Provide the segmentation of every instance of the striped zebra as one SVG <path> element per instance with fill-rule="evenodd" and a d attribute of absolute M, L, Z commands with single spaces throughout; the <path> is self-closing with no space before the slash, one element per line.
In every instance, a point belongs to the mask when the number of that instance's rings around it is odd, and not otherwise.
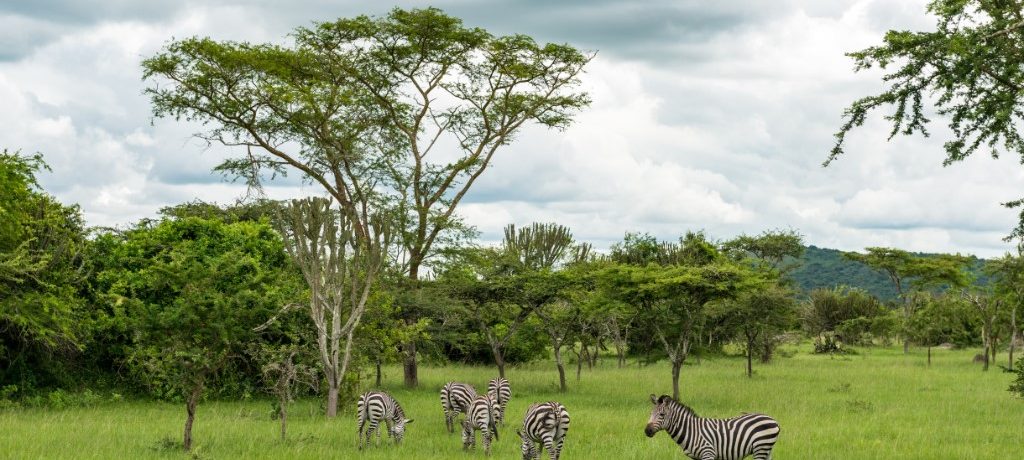
<path fill-rule="evenodd" d="M 503 425 L 504 416 L 504 412 L 510 399 L 511 399 L 512 393 L 508 380 L 502 377 L 498 377 L 489 381 L 488 386 L 488 394 L 495 398 L 500 407 L 497 421 L 499 425 Z"/>
<path fill-rule="evenodd" d="M 485 454 L 489 455 L 490 449 L 491 437 L 498 441 L 498 433 L 496 425 L 497 414 L 499 409 L 499 405 L 491 395 L 483 395 L 474 399 L 470 405 L 467 412 L 467 418 L 463 422 L 463 428 L 462 437 L 464 450 L 475 447 L 476 439 L 476 430 L 480 430 L 485 450 Z"/>
<path fill-rule="evenodd" d="M 449 433 L 454 433 L 454 422 L 459 413 L 467 413 L 470 403 L 477 397 L 477 393 L 473 386 L 468 384 L 453 382 L 448 382 L 442 387 L 440 395 L 442 407 L 445 415 L 446 425 Z"/>
<path fill-rule="evenodd" d="M 404 411 L 398 402 L 386 392 L 370 391 L 361 395 L 358 401 L 357 406 L 359 449 L 363 447 L 364 428 L 368 423 L 365 433 L 365 443 L 369 446 L 372 433 L 377 432 L 378 444 L 380 438 L 379 425 L 382 421 L 387 425 L 389 435 L 393 437 L 396 444 L 400 444 L 403 438 L 406 424 L 414 422 L 410 419 L 406 419 Z"/>
<path fill-rule="evenodd" d="M 727 419 L 700 418 L 692 409 L 665 395 L 658 397 L 652 394 L 651 399 L 654 407 L 644 433 L 651 438 L 659 431 L 664 429 L 676 442 L 690 458 L 698 460 L 739 460 L 751 455 L 757 460 L 770 460 L 771 452 L 781 430 L 776 420 L 764 414 L 745 414 Z"/>
<path fill-rule="evenodd" d="M 537 444 L 542 443 L 547 450 L 551 460 L 558 460 L 563 446 L 564 439 L 569 428 L 570 418 L 566 408 L 558 402 L 535 403 L 528 408 L 525 416 L 522 429 L 516 431 L 522 440 L 522 448 L 523 460 L 538 460 L 542 449 Z"/>

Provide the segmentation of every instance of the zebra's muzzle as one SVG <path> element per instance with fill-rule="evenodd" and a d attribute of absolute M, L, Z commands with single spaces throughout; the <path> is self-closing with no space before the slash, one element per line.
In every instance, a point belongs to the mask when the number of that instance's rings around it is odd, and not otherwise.
<path fill-rule="evenodd" d="M 658 429 L 653 426 L 652 424 L 648 424 L 645 428 L 644 432 L 647 437 L 652 437 L 657 433 Z"/>

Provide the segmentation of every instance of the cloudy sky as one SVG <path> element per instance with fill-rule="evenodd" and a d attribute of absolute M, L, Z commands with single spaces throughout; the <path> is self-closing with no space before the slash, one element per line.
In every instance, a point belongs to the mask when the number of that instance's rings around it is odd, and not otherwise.
<path fill-rule="evenodd" d="M 880 89 L 879 73 L 855 73 L 845 53 L 876 44 L 887 29 L 929 29 L 933 24 L 924 11 L 925 0 L 612 1 L 608 0 L 447 0 L 397 3 L 323 0 L 267 1 L 7 0 L 0 4 L 0 148 L 43 153 L 54 171 L 43 176 L 43 187 L 66 203 L 79 203 L 90 225 L 123 225 L 154 214 L 163 206 L 196 199 L 229 203 L 247 193 L 243 185 L 227 182 L 209 170 L 228 154 L 222 148 L 208 147 L 191 136 L 199 127 L 167 119 L 152 120 L 138 63 L 175 38 L 206 35 L 216 39 L 287 43 L 287 33 L 298 26 L 360 14 L 383 14 L 392 7 L 435 6 L 495 34 L 526 33 L 540 41 L 566 43 L 598 53 L 582 79 L 594 102 L 565 133 L 528 128 L 513 145 L 506 147 L 460 210 L 486 239 L 497 238 L 505 224 L 552 220 L 570 226 L 577 238 L 605 247 L 628 231 L 645 231 L 667 239 L 701 228 L 717 239 L 775 228 L 796 228 L 811 245 L 851 250 L 872 246 L 894 246 L 914 250 L 1000 255 L 1010 247 L 1000 240 L 1016 222 L 1016 214 L 998 204 L 1023 196 L 1024 170 L 1011 156 L 996 160 L 983 156 L 944 169 L 941 165 L 946 130 L 935 124 L 932 138 L 886 139 L 888 128 L 879 115 L 849 137 L 846 157 L 822 169 L 843 109 L 851 100 Z M 294 181 L 271 183 L 266 193 L 278 199 L 319 192 Z"/>

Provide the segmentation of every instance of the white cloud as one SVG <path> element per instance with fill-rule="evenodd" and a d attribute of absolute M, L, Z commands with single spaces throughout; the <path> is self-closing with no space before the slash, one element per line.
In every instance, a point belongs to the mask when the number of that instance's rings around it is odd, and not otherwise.
<path fill-rule="evenodd" d="M 887 140 L 888 128 L 878 115 L 850 137 L 846 155 L 827 169 L 821 168 L 846 103 L 880 88 L 878 73 L 855 74 L 844 53 L 878 43 L 886 28 L 931 28 L 922 0 L 847 0 L 825 3 L 814 0 L 792 0 L 737 7 L 725 4 L 663 2 L 656 5 L 662 17 L 612 4 L 570 3 L 546 15 L 588 11 L 569 27 L 559 27 L 571 19 L 525 18 L 493 14 L 516 6 L 495 0 L 486 7 L 456 0 L 442 5 L 453 15 L 467 15 L 467 24 L 537 34 L 540 40 L 606 46 L 590 66 L 583 82 L 595 101 L 564 134 L 531 127 L 501 153 L 460 209 L 467 222 L 478 226 L 487 238 L 497 238 L 505 224 L 553 220 L 570 226 L 578 237 L 604 247 L 627 231 L 646 231 L 672 239 L 689 229 L 704 229 L 717 238 L 787 226 L 805 233 L 808 243 L 844 249 L 889 245 L 924 251 L 957 251 L 996 256 L 1009 247 L 999 240 L 1015 222 L 1016 214 L 997 205 L 1019 197 L 1024 171 L 1012 158 L 995 161 L 982 157 L 942 169 L 942 128 L 933 126 L 934 137 Z M 169 2 L 145 7 L 81 9 L 0 8 L 1 28 L 26 32 L 25 38 L 0 37 L 13 51 L 0 55 L 0 136 L 2 147 L 43 152 L 55 172 L 43 176 L 44 186 L 64 202 L 80 202 L 90 225 L 114 225 L 153 215 L 161 207 L 195 199 L 228 202 L 246 193 L 244 185 L 219 182 L 209 171 L 231 151 L 203 144 L 190 136 L 199 127 L 170 120 L 151 120 L 139 63 L 173 38 L 207 34 L 217 39 L 284 42 L 290 28 L 343 15 L 382 12 L 384 7 L 345 3 L 300 2 L 286 5 L 255 1 L 211 5 Z M 290 178 L 267 188 L 269 195 L 282 198 L 318 192 Z"/>

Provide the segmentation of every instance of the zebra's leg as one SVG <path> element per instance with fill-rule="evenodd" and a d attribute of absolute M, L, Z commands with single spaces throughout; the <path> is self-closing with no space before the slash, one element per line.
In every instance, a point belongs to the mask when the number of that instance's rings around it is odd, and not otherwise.
<path fill-rule="evenodd" d="M 562 447 L 562 439 L 556 440 L 558 441 L 552 440 L 551 445 L 549 448 L 549 452 L 550 460 L 559 460 L 560 454 Z"/>
<path fill-rule="evenodd" d="M 462 433 L 463 443 L 463 449 L 467 450 L 472 447 L 475 447 L 475 432 L 473 427 L 468 419 L 463 421 L 462 425 L 463 427 Z"/>
<path fill-rule="evenodd" d="M 370 442 L 373 441 L 374 433 L 374 432 L 377 428 L 377 421 L 371 421 L 369 426 L 367 428 L 367 447 L 370 447 Z"/>
<path fill-rule="evenodd" d="M 485 426 L 481 431 L 481 434 L 484 445 L 485 451 L 485 455 L 490 455 L 490 451 L 491 439 L 492 434 L 489 428 Z"/>
<path fill-rule="evenodd" d="M 360 451 L 363 447 L 363 434 L 365 422 L 361 416 L 358 423 L 357 444 Z"/>

